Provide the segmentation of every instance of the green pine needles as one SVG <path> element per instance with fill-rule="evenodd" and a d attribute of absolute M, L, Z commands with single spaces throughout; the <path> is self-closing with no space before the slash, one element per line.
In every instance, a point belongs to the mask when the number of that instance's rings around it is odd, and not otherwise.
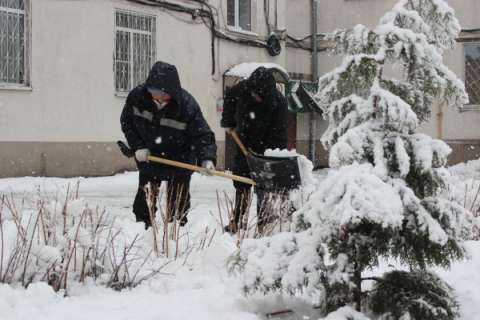
<path fill-rule="evenodd" d="M 387 320 L 419 319 L 426 320 L 447 320 L 454 319 L 458 316 L 459 310 L 459 306 L 454 297 L 453 291 L 451 287 L 435 275 L 431 273 L 423 271 L 414 271 L 410 272 L 400 271 L 394 271 L 386 274 L 375 286 L 370 297 L 370 308 L 376 314 L 382 315 L 382 319 Z"/>
<path fill-rule="evenodd" d="M 461 236 L 471 229 L 469 216 L 463 207 L 443 196 L 447 183 L 448 172 L 444 167 L 451 150 L 444 142 L 417 132 L 420 124 L 429 119 L 431 107 L 437 103 L 460 108 L 468 101 L 463 83 L 443 64 L 442 53 L 452 48 L 461 29 L 453 11 L 444 0 L 400 0 L 380 21 L 373 30 L 360 25 L 348 30 L 338 30 L 326 37 L 332 44 L 332 53 L 344 56 L 342 65 L 320 78 L 317 98 L 329 121 L 329 126 L 322 138 L 323 145 L 330 150 L 330 171 L 305 206 L 293 215 L 295 231 L 257 240 L 247 240 L 232 261 L 231 267 L 242 275 L 246 292 L 282 292 L 293 295 L 301 293 L 319 297 L 327 312 L 357 319 L 366 319 L 359 311 L 379 319 L 455 319 L 459 309 L 451 288 L 426 269 L 433 266 L 448 267 L 452 261 L 462 259 L 465 255 Z M 412 271 L 408 272 L 393 271 L 375 279 L 374 290 L 364 290 L 365 272 L 377 267 L 381 258 L 396 259 Z"/>

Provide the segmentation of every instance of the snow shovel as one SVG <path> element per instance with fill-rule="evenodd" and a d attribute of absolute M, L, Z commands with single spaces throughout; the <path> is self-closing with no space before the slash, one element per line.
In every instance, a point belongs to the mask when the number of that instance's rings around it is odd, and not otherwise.
<path fill-rule="evenodd" d="M 191 171 L 198 172 L 205 170 L 204 168 L 194 165 L 187 163 L 171 160 L 155 156 L 148 156 L 149 161 L 163 164 L 180 168 L 186 169 Z M 212 170 L 207 171 L 212 175 L 217 176 L 225 178 L 252 185 L 256 185 L 255 181 L 251 179 L 244 177 L 231 174 L 222 171 Z M 125 157 L 131 158 L 135 155 L 134 151 L 129 148 L 123 141 L 117 141 L 117 145 L 119 146 L 120 150 Z"/>
<path fill-rule="evenodd" d="M 263 189 L 269 191 L 285 191 L 292 190 L 299 187 L 301 184 L 301 178 L 298 165 L 298 161 L 296 156 L 286 157 L 274 157 L 261 155 L 247 150 L 235 130 L 228 131 L 246 158 L 250 171 L 251 177 L 255 182 L 257 188 Z"/>

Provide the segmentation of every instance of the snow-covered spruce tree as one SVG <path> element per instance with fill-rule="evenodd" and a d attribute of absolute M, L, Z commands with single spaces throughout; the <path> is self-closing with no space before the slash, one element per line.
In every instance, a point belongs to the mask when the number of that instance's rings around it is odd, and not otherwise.
<path fill-rule="evenodd" d="M 450 149 L 444 142 L 416 132 L 419 124 L 429 118 L 432 105 L 438 103 L 460 108 L 468 100 L 463 83 L 443 64 L 442 53 L 454 46 L 460 27 L 453 11 L 444 0 L 400 0 L 392 10 L 385 15 L 374 29 L 359 25 L 349 30 L 338 30 L 326 37 L 332 44 L 333 53 L 345 56 L 342 65 L 321 78 L 317 96 L 329 120 L 329 127 L 322 139 L 323 144 L 330 149 L 330 172 L 306 206 L 294 214 L 295 232 L 264 239 L 247 241 L 232 261 L 232 269 L 243 271 L 245 290 L 266 292 L 280 290 L 292 294 L 305 289 L 309 294 L 322 293 L 329 312 L 343 305 L 352 305 L 358 310 L 364 308 L 378 312 L 383 319 L 455 319 L 457 305 L 449 287 L 437 277 L 425 271 L 428 266 L 449 266 L 450 262 L 464 257 L 460 235 L 469 225 L 462 207 L 440 196 L 447 172 L 444 168 Z M 362 291 L 362 281 L 373 279 L 364 277 L 364 271 L 377 266 L 380 257 L 396 258 L 410 267 L 411 272 L 396 273 L 374 278 L 375 284 L 372 293 Z M 389 288 L 390 301 L 402 301 L 397 304 L 380 303 L 382 288 Z M 397 283 L 417 281 L 418 286 L 406 286 L 397 291 L 393 289 Z M 325 263 L 326 250 L 333 264 Z M 387 77 L 390 72 L 398 77 Z"/>

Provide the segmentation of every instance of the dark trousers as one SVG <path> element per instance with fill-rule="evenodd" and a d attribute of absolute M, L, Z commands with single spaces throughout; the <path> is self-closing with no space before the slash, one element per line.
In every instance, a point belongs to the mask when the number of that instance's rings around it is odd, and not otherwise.
<path fill-rule="evenodd" d="M 251 187 L 247 186 L 240 186 L 236 185 L 236 190 L 233 217 L 236 225 L 238 226 L 239 222 L 245 216 L 246 212 L 250 206 L 251 202 Z M 257 197 L 257 218 L 258 224 L 262 224 L 267 216 L 271 215 L 271 212 L 268 212 L 268 204 L 269 194 L 263 190 L 254 187 L 254 191 Z"/>
<path fill-rule="evenodd" d="M 263 190 L 264 189 L 254 188 L 255 193 L 257 197 L 257 224 L 260 229 L 267 224 L 270 223 L 283 216 L 291 215 L 295 210 L 288 198 L 288 192 L 283 191 L 275 192 Z M 248 226 L 243 224 L 249 222 L 243 220 L 251 203 L 251 187 L 243 185 L 235 184 L 236 190 L 233 217 L 236 228 L 240 227 L 243 228 Z"/>
<path fill-rule="evenodd" d="M 151 175 L 140 172 L 139 177 L 139 184 L 133 207 L 133 211 L 136 217 L 137 222 L 144 221 L 146 228 L 152 225 L 150 212 L 152 213 L 152 217 L 154 217 L 157 210 L 157 204 L 160 188 L 162 181 L 167 181 L 167 198 L 166 218 L 170 223 L 175 217 L 182 222 L 186 223 L 187 219 L 186 218 L 188 211 L 190 208 L 190 176 L 172 176 L 171 178 L 164 180 Z M 147 196 L 150 198 L 147 201 Z M 149 203 L 151 204 L 149 209 Z"/>
<path fill-rule="evenodd" d="M 239 226 L 239 222 L 242 220 L 251 204 L 251 186 L 237 181 L 233 181 L 233 184 L 236 190 L 234 207 L 233 214 L 233 220 L 238 228 Z M 235 158 L 235 165 L 234 163 L 233 173 L 240 176 L 251 178 L 248 164 L 245 156 L 238 149 Z M 264 206 L 265 199 L 268 193 L 263 190 L 254 187 L 254 191 L 257 197 L 257 218 L 258 224 L 260 224 L 265 213 Z"/>

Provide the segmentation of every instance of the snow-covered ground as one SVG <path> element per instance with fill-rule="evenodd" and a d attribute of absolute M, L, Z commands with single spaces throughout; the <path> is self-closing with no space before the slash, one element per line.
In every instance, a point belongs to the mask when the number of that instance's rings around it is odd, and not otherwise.
<path fill-rule="evenodd" d="M 191 190 L 192 196 L 192 210 L 185 230 L 194 236 L 204 232 L 206 226 L 218 229 L 210 247 L 190 257 L 185 267 L 177 266 L 133 289 L 119 292 L 93 285 L 79 286 L 70 289 L 68 297 L 64 298 L 61 293 L 55 293 L 48 285 L 41 283 L 31 285 L 27 290 L 0 284 L 0 319 L 49 319 L 116 319 L 197 319 L 259 319 L 258 315 L 277 310 L 284 304 L 271 298 L 264 302 L 258 299 L 248 300 L 243 296 L 240 282 L 227 274 L 226 267 L 226 260 L 236 249 L 237 237 L 221 233 L 218 221 L 217 192 L 226 192 L 232 197 L 234 192 L 231 182 L 222 178 L 206 177 L 195 174 L 192 180 Z M 13 194 L 17 199 L 33 197 L 39 189 L 48 194 L 63 194 L 68 184 L 72 187 L 80 180 L 79 196 L 92 206 L 98 205 L 107 208 L 107 214 L 117 219 L 117 223 L 145 236 L 142 224 L 135 222 L 131 207 L 137 186 L 138 173 L 126 173 L 111 177 L 62 179 L 58 178 L 22 178 L 0 179 L 0 194 Z"/>
<path fill-rule="evenodd" d="M 277 297 L 257 297 L 248 299 L 243 296 L 240 282 L 226 272 L 226 260 L 236 249 L 237 238 L 222 233 L 218 221 L 217 192 L 226 192 L 233 197 L 233 188 L 230 181 L 219 178 L 199 176 L 195 174 L 192 181 L 192 209 L 186 231 L 194 237 L 204 232 L 206 227 L 217 229 L 210 247 L 192 254 L 185 265 L 177 264 L 155 278 L 145 282 L 133 289 L 117 291 L 94 285 L 72 285 L 68 297 L 63 297 L 62 293 L 55 293 L 46 283 L 36 283 L 25 289 L 0 284 L 0 319 L 11 320 L 25 319 L 52 320 L 69 318 L 77 320 L 165 319 L 193 319 L 197 320 L 216 319 L 262 319 L 266 313 L 292 307 L 297 310 L 306 304 L 300 300 L 284 299 Z M 145 236 L 142 226 L 134 222 L 131 206 L 136 190 L 138 177 L 136 173 L 126 173 L 111 177 L 91 178 L 80 178 L 79 196 L 92 206 L 98 205 L 106 208 L 110 218 L 115 217 L 123 227 Z M 462 320 L 476 320 L 480 311 L 480 243 L 475 241 L 467 243 L 472 259 L 454 264 L 450 270 L 438 270 L 439 274 L 455 288 L 462 305 Z M 13 194 L 16 199 L 33 197 L 39 190 L 51 194 L 64 192 L 67 184 L 75 185 L 79 179 L 39 178 L 23 178 L 0 179 L 0 194 Z M 293 319 L 318 319 L 313 311 L 300 316 L 289 316 Z"/>

